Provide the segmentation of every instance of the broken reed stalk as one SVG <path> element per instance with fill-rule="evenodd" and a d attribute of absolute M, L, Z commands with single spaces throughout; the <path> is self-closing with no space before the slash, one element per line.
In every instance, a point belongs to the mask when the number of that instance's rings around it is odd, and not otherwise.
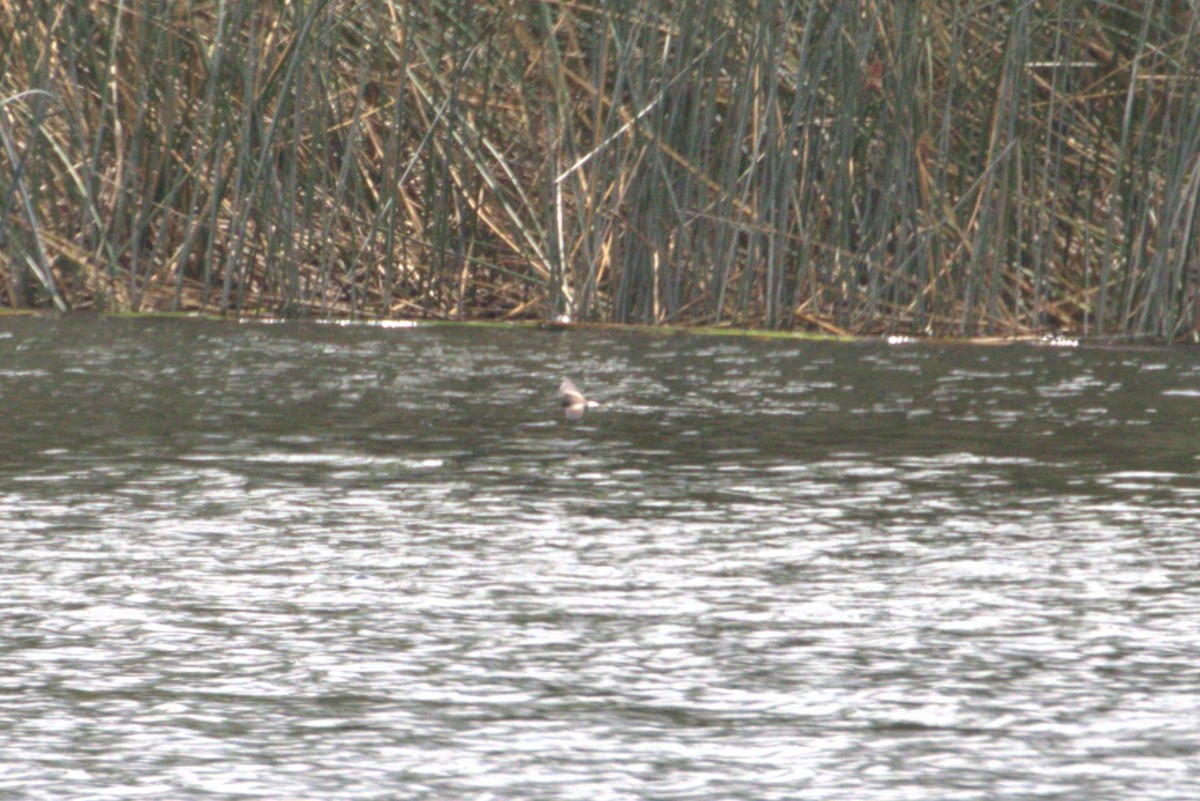
<path fill-rule="evenodd" d="M 594 5 L 320 0 L 310 3 L 131 4 L 39 0 L 0 6 L 0 121 L 9 144 L 0 155 L 0 304 L 115 309 L 186 309 L 289 315 L 547 318 L 568 311 L 575 319 L 972 336 L 1058 332 L 1181 340 L 1200 331 L 1200 254 L 1195 222 L 1200 198 L 1200 22 L 1180 4 L 1004 4 L 939 1 L 922 5 L 832 0 L 776 5 L 739 0 L 668 4 L 639 0 Z"/>

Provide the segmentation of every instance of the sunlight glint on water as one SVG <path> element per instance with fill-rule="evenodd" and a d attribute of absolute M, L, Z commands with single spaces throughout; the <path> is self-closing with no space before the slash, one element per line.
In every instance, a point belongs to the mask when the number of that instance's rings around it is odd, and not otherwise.
<path fill-rule="evenodd" d="M 75 319 L 2 321 L 0 397 L 6 412 L 0 506 L 6 557 L 1 568 L 0 796 L 25 799 L 108 798 L 937 799 L 991 798 L 1166 799 L 1200 798 L 1200 626 L 1198 437 L 1200 362 L 1191 351 L 902 346 L 513 331 Z M 574 427 L 561 422 L 556 387 L 566 375 L 605 406 Z"/>

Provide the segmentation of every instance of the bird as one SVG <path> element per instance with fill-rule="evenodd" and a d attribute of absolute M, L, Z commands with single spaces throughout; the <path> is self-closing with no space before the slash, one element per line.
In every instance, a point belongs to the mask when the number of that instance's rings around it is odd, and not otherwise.
<path fill-rule="evenodd" d="M 561 394 L 561 402 L 566 419 L 573 422 L 580 420 L 588 409 L 598 408 L 600 404 L 586 398 L 577 388 L 570 378 L 565 378 L 560 385 L 559 390 Z"/>

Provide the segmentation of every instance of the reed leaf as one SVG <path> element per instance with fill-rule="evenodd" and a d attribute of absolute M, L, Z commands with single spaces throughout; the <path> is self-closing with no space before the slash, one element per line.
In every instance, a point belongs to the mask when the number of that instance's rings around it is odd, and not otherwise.
<path fill-rule="evenodd" d="M 546 319 L 753 326 L 875 334 L 1023 336 L 1056 333 L 1182 340 L 1200 338 L 1197 213 L 1200 190 L 1200 27 L 1187 4 L 872 2 L 828 0 L 775 4 L 739 0 L 486 3 L 317 0 L 221 3 L 35 0 L 0 4 L 0 305 L 331 316 Z"/>

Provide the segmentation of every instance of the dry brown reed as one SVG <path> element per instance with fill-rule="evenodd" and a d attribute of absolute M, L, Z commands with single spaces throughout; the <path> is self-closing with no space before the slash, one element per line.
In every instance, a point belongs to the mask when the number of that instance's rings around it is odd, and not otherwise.
<path fill-rule="evenodd" d="M 1200 178 L 1200 17 L 1188 3 L 1049 3 L 701 0 L 495 3 L 311 0 L 140 0 L 0 0 L 0 305 L 121 310 L 190 310 L 295 316 L 545 319 L 723 325 L 844 332 L 984 336 L 1049 332 L 1178 340 L 1196 338 L 1200 319 L 1200 246 L 1196 231 Z"/>

